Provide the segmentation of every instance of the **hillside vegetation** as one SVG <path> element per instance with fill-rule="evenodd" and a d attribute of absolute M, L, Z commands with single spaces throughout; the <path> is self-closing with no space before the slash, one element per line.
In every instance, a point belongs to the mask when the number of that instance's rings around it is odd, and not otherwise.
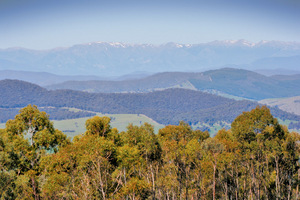
<path fill-rule="evenodd" d="M 138 114 L 140 115 L 134 114 L 109 114 L 103 115 L 97 112 L 97 116 L 105 117 L 104 116 L 111 118 L 111 126 L 116 128 L 120 131 L 126 131 L 129 124 L 131 124 L 139 126 L 145 123 L 151 124 L 154 128 L 154 132 L 157 133 L 159 129 L 163 127 L 164 126 L 156 122 L 148 117 L 144 115 Z M 89 117 L 85 117 L 83 118 L 70 119 L 60 120 L 52 120 L 54 124 L 54 126 L 60 130 L 72 139 L 86 131 L 85 123 L 88 118 L 89 120 Z M 51 114 L 50 117 L 51 119 Z M 0 127 L 1 129 L 1 124 Z"/>
<path fill-rule="evenodd" d="M 21 81 L 11 80 L 0 81 L 0 92 L 6 96 L 0 96 L 0 104 L 2 108 L 17 108 L 31 104 L 35 104 L 41 107 L 49 107 L 62 108 L 66 107 L 82 109 L 81 110 L 112 114 L 143 114 L 161 124 L 178 124 L 179 120 L 183 120 L 190 124 L 206 123 L 211 125 L 220 121 L 231 123 L 238 114 L 244 111 L 248 111 L 259 105 L 255 102 L 243 100 L 238 101 L 198 91 L 182 89 L 170 89 L 147 93 L 91 93 L 68 90 L 61 90 L 49 91 L 36 85 Z M 271 112 L 277 117 L 283 120 L 287 119 L 292 120 L 299 121 L 299 116 L 282 111 L 277 108 L 271 108 Z"/>
<path fill-rule="evenodd" d="M 47 107 L 40 107 L 40 111 L 44 111 L 51 115 L 50 119 L 53 120 L 73 119 L 78 118 L 86 117 L 90 117 L 96 115 L 96 114 L 92 112 L 82 111 L 73 111 L 67 108 L 63 108 Z M 4 123 L 5 122 L 9 119 L 12 119 L 18 112 L 19 108 L 0 108 L 0 123 Z"/>
<path fill-rule="evenodd" d="M 289 132 L 287 128 L 279 124 L 277 119 L 272 116 L 269 109 L 265 106 L 256 108 L 248 112 L 244 112 L 234 119 L 231 130 L 220 130 L 214 138 L 209 137 L 209 133 L 196 130 L 192 130 L 190 126 L 182 121 L 177 125 L 169 125 L 162 128 L 155 134 L 152 126 L 146 123 L 140 126 L 129 125 L 126 131 L 121 132 L 110 126 L 110 118 L 96 116 L 86 120 L 86 132 L 70 141 L 60 130 L 54 128 L 47 114 L 38 110 L 36 106 L 29 105 L 21 109 L 14 119 L 7 121 L 5 129 L 0 129 L 0 199 L 119 199 L 123 200 L 146 199 L 282 199 L 295 200 L 299 199 L 299 178 L 300 134 L 293 132 Z"/>

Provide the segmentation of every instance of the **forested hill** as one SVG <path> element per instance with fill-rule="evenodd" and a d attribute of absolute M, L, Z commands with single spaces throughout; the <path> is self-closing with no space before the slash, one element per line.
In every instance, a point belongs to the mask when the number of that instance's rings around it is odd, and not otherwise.
<path fill-rule="evenodd" d="M 124 113 L 133 114 L 144 114 L 149 117 L 162 124 L 177 124 L 181 119 L 191 124 L 196 124 L 199 122 L 212 124 L 219 121 L 223 121 L 231 123 L 238 115 L 244 111 L 248 111 L 256 107 L 258 104 L 254 102 L 245 100 L 241 101 L 237 101 L 214 95 L 198 91 L 182 89 L 168 89 L 163 91 L 159 91 L 147 93 L 91 93 L 68 90 L 61 90 L 49 91 L 36 85 L 21 81 L 13 80 L 4 80 L 0 82 L 0 94 L 6 94 L 0 96 L 0 104 L 2 108 L 8 108 L 23 107 L 29 104 L 34 104 L 38 106 L 50 106 L 58 108 L 65 107 L 71 107 L 85 110 L 116 114 Z M 287 113 L 276 108 L 272 108 L 272 113 L 277 117 L 283 119 L 300 120 L 299 116 Z"/>
<path fill-rule="evenodd" d="M 290 97 L 300 95 L 299 85 L 300 83 L 300 75 L 294 75 L 292 76 L 284 75 L 268 77 L 251 71 L 239 69 L 227 68 L 222 68 L 224 69 L 212 70 L 201 73 L 169 72 L 159 73 L 142 79 L 121 81 L 70 81 L 59 84 L 47 86 L 48 89 L 69 89 L 82 91 L 111 93 L 118 92 L 146 92 L 170 88 L 182 88 L 199 90 L 204 91 L 219 92 L 235 96 L 256 100 L 271 98 Z"/>

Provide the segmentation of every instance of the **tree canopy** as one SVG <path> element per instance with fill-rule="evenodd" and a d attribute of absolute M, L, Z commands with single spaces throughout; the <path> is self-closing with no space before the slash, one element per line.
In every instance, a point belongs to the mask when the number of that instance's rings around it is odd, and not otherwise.
<path fill-rule="evenodd" d="M 71 141 L 60 131 L 55 129 L 47 114 L 38 110 L 36 106 L 29 105 L 19 111 L 13 120 L 7 121 L 5 129 L 0 129 L 0 199 L 133 199 L 260 199 L 299 199 L 300 195 L 299 190 L 300 181 L 299 160 L 300 151 L 299 147 L 300 135 L 295 132 L 290 132 L 273 117 L 267 107 L 258 107 L 248 112 L 244 112 L 236 118 L 232 124 L 232 129 L 222 129 L 212 139 L 206 131 L 194 130 L 186 123 L 181 121 L 178 125 L 169 125 L 159 130 L 159 134 L 154 134 L 153 127 L 146 123 L 140 126 L 129 124 L 126 131 L 121 132 L 110 126 L 110 118 L 95 116 L 86 121 L 86 132 L 77 136 Z"/>

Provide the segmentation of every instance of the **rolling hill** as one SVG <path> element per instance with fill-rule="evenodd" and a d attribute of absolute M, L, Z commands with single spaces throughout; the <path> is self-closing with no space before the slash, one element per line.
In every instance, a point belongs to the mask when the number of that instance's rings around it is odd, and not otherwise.
<path fill-rule="evenodd" d="M 216 70 L 212 70 L 201 73 L 173 72 L 167 72 L 155 74 L 142 79 L 119 81 L 70 81 L 45 87 L 49 89 L 69 89 L 83 91 L 102 93 L 129 92 L 147 92 L 171 88 L 182 88 L 191 89 L 216 93 L 228 94 L 233 96 L 242 97 L 248 99 L 259 100 L 269 98 L 291 97 L 293 96 L 300 95 L 299 84 L 300 86 L 300 75 L 280 75 L 268 77 L 248 70 L 228 68 L 224 68 Z"/>
<path fill-rule="evenodd" d="M 210 77 L 210 81 L 196 80 L 198 79 L 191 80 L 191 83 L 199 90 L 214 90 L 224 92 L 224 93 L 249 99 L 258 100 L 269 98 L 290 97 L 295 96 L 300 94 L 299 85 L 300 77 L 296 78 L 291 81 L 289 75 L 281 75 L 268 77 L 251 71 L 239 69 L 232 69 L 224 68 L 226 69 L 214 70 L 204 72 L 204 76 L 205 75 Z"/>
<path fill-rule="evenodd" d="M 63 83 L 46 86 L 46 88 L 54 90 L 59 89 L 67 89 L 83 91 L 101 93 L 117 93 L 132 92 L 136 93 L 141 92 L 148 92 L 170 88 L 179 87 L 193 89 L 194 87 L 189 83 L 189 79 L 209 79 L 201 73 L 195 73 L 173 72 L 163 72 L 165 73 L 160 73 L 153 75 L 140 79 L 131 80 L 115 81 L 68 81 Z"/>
<path fill-rule="evenodd" d="M 258 105 L 256 102 L 243 100 L 244 101 L 238 101 L 199 91 L 183 89 L 170 89 L 146 93 L 90 93 L 78 91 L 66 90 L 59 90 L 49 91 L 36 85 L 22 81 L 12 80 L 4 80 L 0 82 L 0 93 L 5 95 L 0 96 L 0 102 L 1 108 L 11 108 L 22 107 L 30 104 L 34 104 L 40 107 L 50 107 L 61 108 L 65 107 L 76 108 L 83 110 L 111 114 L 143 114 L 151 118 L 161 124 L 177 124 L 181 119 L 193 125 L 200 123 L 214 124 L 221 121 L 230 123 L 237 116 L 244 111 L 248 111 L 254 108 Z M 300 117 L 296 115 L 285 112 L 277 108 L 271 108 L 273 115 L 282 119 L 286 119 L 300 121 Z"/>

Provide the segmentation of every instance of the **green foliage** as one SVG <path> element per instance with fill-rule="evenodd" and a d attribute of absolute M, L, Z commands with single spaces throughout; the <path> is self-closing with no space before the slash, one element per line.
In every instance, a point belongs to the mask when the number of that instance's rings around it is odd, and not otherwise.
<path fill-rule="evenodd" d="M 1 167 L 0 171 L 4 181 L 8 184 L 4 192 L 3 197 L 8 198 L 24 198 L 28 199 L 35 198 L 35 199 L 39 198 L 39 180 L 41 176 L 40 160 L 49 152 L 54 152 L 58 151 L 59 147 L 66 145 L 69 142 L 66 137 L 62 132 L 55 130 L 46 113 L 38 110 L 36 106 L 27 105 L 28 106 L 20 110 L 13 120 L 7 121 L 5 130 L 1 130 L 0 140 L 1 148 Z"/>
<path fill-rule="evenodd" d="M 265 106 L 259 107 L 259 106 L 249 112 L 245 112 L 234 120 L 232 124 L 232 131 L 235 136 L 236 137 L 241 141 L 246 141 L 250 143 L 252 141 L 256 140 L 257 137 L 264 139 L 262 140 L 271 139 L 277 137 L 282 140 L 284 136 L 284 132 L 278 122 L 277 119 L 272 116 L 269 109 Z"/>
<path fill-rule="evenodd" d="M 106 117 L 102 117 L 96 116 L 92 118 L 87 120 L 86 123 L 86 130 L 87 130 L 85 134 L 88 135 L 96 135 L 106 137 L 108 132 L 112 131 L 111 130 L 110 125 L 110 118 Z"/>
<path fill-rule="evenodd" d="M 300 150 L 299 145 L 300 137 L 299 133 L 291 133 L 274 118 L 267 107 L 257 107 L 251 111 L 243 113 L 234 120 L 231 130 L 222 129 L 211 139 L 208 133 L 193 129 L 186 122 L 181 122 L 177 125 L 169 125 L 159 130 L 158 135 L 154 134 L 153 126 L 146 123 L 140 126 L 128 125 L 127 130 L 120 133 L 117 129 L 110 126 L 110 118 L 97 116 L 86 121 L 86 132 L 74 138 L 71 143 L 62 132 L 55 130 L 47 114 L 38 110 L 36 106 L 29 105 L 21 110 L 14 120 L 9 120 L 5 129 L 0 129 L 0 199 L 172 199 L 299 199 L 299 160 Z"/>

